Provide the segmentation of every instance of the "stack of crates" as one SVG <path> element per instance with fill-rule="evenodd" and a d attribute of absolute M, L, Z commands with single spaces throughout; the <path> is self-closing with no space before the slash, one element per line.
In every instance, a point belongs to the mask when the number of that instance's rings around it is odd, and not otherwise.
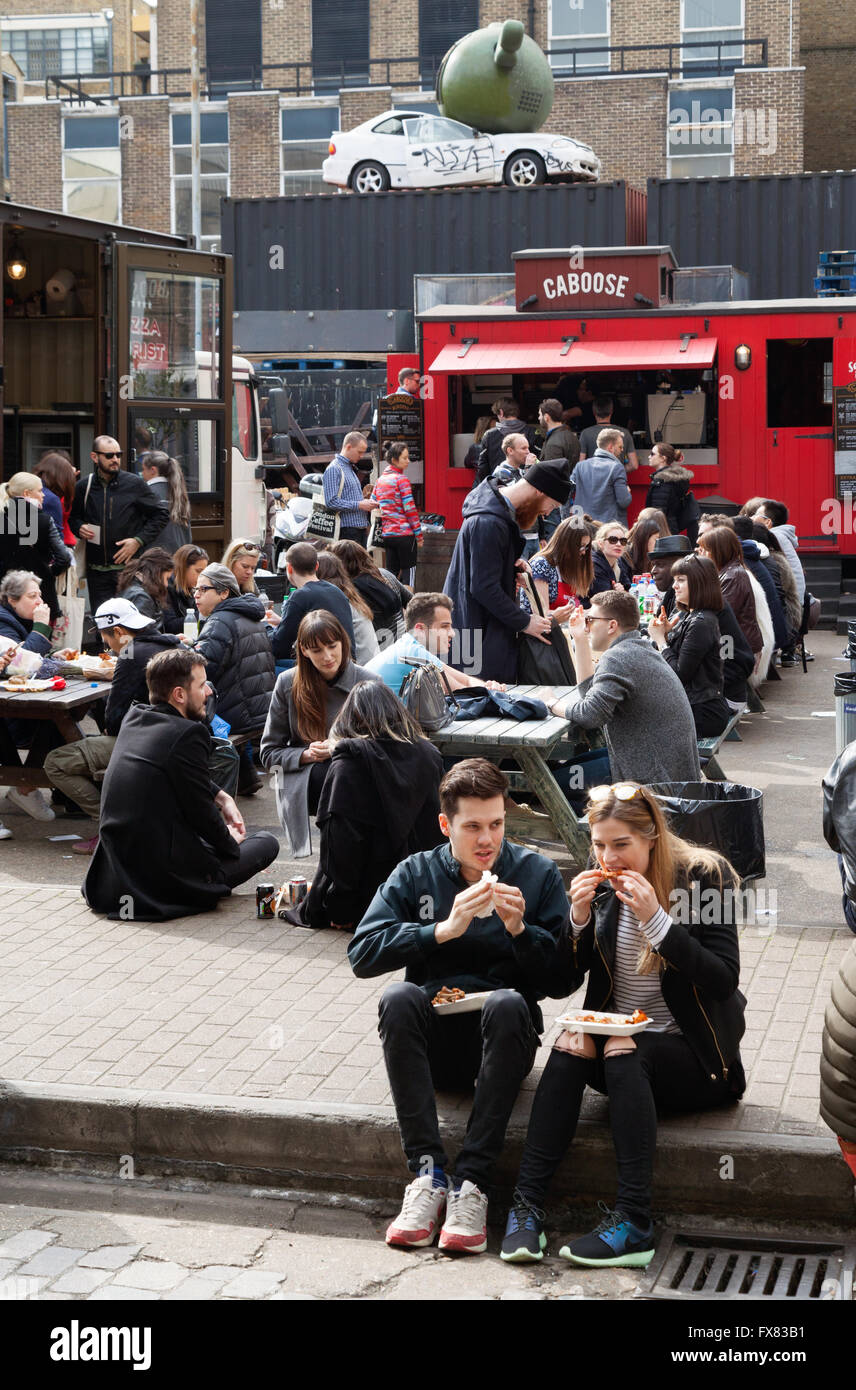
<path fill-rule="evenodd" d="M 820 253 L 818 269 L 818 274 L 814 281 L 814 287 L 818 297 L 838 297 L 856 294 L 856 250 L 843 250 Z"/>

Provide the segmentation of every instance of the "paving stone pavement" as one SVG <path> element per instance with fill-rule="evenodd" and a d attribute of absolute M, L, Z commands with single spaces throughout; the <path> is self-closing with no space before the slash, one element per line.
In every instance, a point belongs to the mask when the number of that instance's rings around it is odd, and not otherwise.
<path fill-rule="evenodd" d="M 82 864 L 49 836 L 75 833 L 81 823 L 60 819 L 46 826 L 13 813 L 0 800 L 0 813 L 16 837 L 0 846 L 0 947 L 4 966 L 0 983 L 0 1076 L 10 1080 L 269 1098 L 391 1105 L 376 1032 L 377 999 L 390 978 L 357 981 L 349 969 L 344 935 L 311 932 L 255 917 L 253 884 L 224 901 L 216 912 L 166 923 L 110 922 L 89 911 L 79 893 Z M 743 1055 L 750 1081 L 743 1104 L 731 1111 L 667 1121 L 669 1125 L 830 1136 L 817 1115 L 817 1079 L 823 1014 L 833 976 L 852 938 L 842 921 L 836 861 L 821 839 L 819 782 L 834 753 L 834 721 L 811 713 L 832 708 L 831 685 L 843 639 L 826 632 L 811 634 L 816 658 L 807 675 L 788 669 L 781 683 L 764 687 L 767 712 L 742 721 L 743 742 L 724 744 L 720 760 L 729 777 L 765 789 L 768 872 L 760 901 L 765 913 L 741 932 L 742 986 L 749 1000 Z M 242 806 L 252 826 L 275 828 L 272 794 L 268 788 Z M 517 1116 L 526 1114 L 547 1050 L 545 1045 L 518 1101 Z M 281 858 L 272 874 L 280 881 L 295 871 L 310 873 L 313 865 Z M 444 1114 L 469 1108 L 467 1097 L 443 1097 Z M 546 1002 L 547 1045 L 562 1003 Z M 592 1096 L 587 1112 L 604 1113 L 605 1101 Z"/>

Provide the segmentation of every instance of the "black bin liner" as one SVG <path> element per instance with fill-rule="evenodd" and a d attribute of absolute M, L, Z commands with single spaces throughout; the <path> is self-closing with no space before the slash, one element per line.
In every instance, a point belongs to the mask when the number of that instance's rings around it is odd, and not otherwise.
<path fill-rule="evenodd" d="M 856 673 L 850 673 L 840 672 L 835 674 L 834 679 L 834 696 L 847 696 L 856 693 Z"/>
<path fill-rule="evenodd" d="M 651 785 L 648 789 L 656 795 L 665 813 L 673 833 L 697 845 L 717 851 L 729 860 L 743 881 L 765 877 L 765 846 L 763 820 L 763 794 L 759 789 L 727 782 L 705 782 L 701 783 L 667 783 Z"/>
<path fill-rule="evenodd" d="M 852 659 L 856 659 L 856 621 L 850 621 L 847 626 L 848 642 L 843 654 Z"/>

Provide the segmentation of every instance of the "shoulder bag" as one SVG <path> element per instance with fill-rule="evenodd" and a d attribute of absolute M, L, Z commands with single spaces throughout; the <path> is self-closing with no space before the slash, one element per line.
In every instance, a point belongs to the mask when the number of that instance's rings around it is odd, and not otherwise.
<path fill-rule="evenodd" d="M 425 733 L 437 732 L 452 722 L 461 708 L 451 690 L 444 670 L 414 658 L 404 658 L 405 664 L 414 668 L 404 679 L 399 694 L 400 700 Z"/>
<path fill-rule="evenodd" d="M 569 686 L 577 683 L 576 676 L 569 646 L 560 624 L 553 617 L 547 644 L 523 632 L 519 634 L 517 679 L 520 684 Z M 529 600 L 532 614 L 545 617 L 536 586 L 529 575 L 524 573 L 523 586 Z"/>

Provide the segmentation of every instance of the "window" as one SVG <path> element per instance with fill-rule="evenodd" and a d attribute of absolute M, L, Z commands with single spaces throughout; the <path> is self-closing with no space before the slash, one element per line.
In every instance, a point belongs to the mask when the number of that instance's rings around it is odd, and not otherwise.
<path fill-rule="evenodd" d="M 812 426 L 830 426 L 832 422 L 831 393 L 829 389 L 832 357 L 832 340 L 823 338 L 767 340 L 767 427 L 772 428 L 798 428 Z"/>
<path fill-rule="evenodd" d="M 408 138 L 411 143 L 422 142 L 473 140 L 473 128 L 447 118 L 430 116 L 414 121 L 406 121 Z"/>
<path fill-rule="evenodd" d="M 236 380 L 233 384 L 232 445 L 238 448 L 243 457 L 248 460 L 257 458 L 258 446 L 255 416 L 251 389 L 248 382 Z"/>
<path fill-rule="evenodd" d="M 549 59 L 557 76 L 569 76 L 575 72 L 589 74 L 596 71 L 604 72 L 609 70 L 609 54 L 605 51 L 609 46 L 610 24 L 610 0 L 554 0 L 550 0 L 549 21 Z M 573 54 L 568 52 L 551 52 L 555 48 L 564 50 L 573 49 Z"/>
<path fill-rule="evenodd" d="M 479 27 L 478 0 L 419 0 L 419 48 L 421 81 L 426 89 L 434 88 L 441 60 L 449 48 L 460 38 Z"/>
<path fill-rule="evenodd" d="M 710 43 L 710 46 L 685 48 L 683 52 L 683 68 L 685 75 L 700 76 L 715 76 L 722 72 L 728 73 L 743 63 L 743 42 L 725 47 L 725 41 L 732 39 L 742 40 L 744 36 L 744 0 L 682 0 L 681 12 L 682 39 L 686 44 Z M 719 42 L 724 43 L 721 49 L 715 45 Z"/>
<path fill-rule="evenodd" d="M 262 37 L 261 0 L 241 0 L 241 5 L 235 5 L 233 0 L 205 0 L 205 33 L 206 55 L 209 81 L 218 95 L 248 87 L 260 82 L 262 57 Z"/>
<path fill-rule="evenodd" d="M 330 185 L 323 183 L 320 167 L 327 155 L 331 135 L 339 126 L 339 106 L 283 109 L 281 113 L 281 191 L 283 195 L 331 191 Z"/>
<path fill-rule="evenodd" d="M 228 116 L 227 112 L 202 112 L 201 117 L 201 146 L 200 169 L 201 201 L 201 250 L 219 250 L 220 226 L 220 199 L 229 193 L 229 139 Z M 191 181 L 191 119 L 189 113 L 172 115 L 173 232 L 192 233 Z"/>
<path fill-rule="evenodd" d="M 370 0 L 312 0 L 312 51 L 313 83 L 315 92 L 338 92 L 342 86 L 365 86 L 370 81 L 369 49 L 370 23 Z"/>
<path fill-rule="evenodd" d="M 63 181 L 64 211 L 68 214 L 86 217 L 105 222 L 119 222 L 121 218 L 121 154 L 119 146 L 119 117 L 110 115 L 65 117 L 63 124 Z"/>
<path fill-rule="evenodd" d="M 689 86 L 671 90 L 669 94 L 669 113 L 667 138 L 668 178 L 729 176 L 733 174 L 733 87 L 729 85 L 714 87 Z"/>
<path fill-rule="evenodd" d="M 41 80 L 50 75 L 82 76 L 108 72 L 110 67 L 110 32 L 108 27 L 64 27 L 23 29 L 9 28 L 8 21 L 3 21 L 3 27 L 7 32 L 4 36 L 3 47 L 7 47 L 28 80 Z"/>

